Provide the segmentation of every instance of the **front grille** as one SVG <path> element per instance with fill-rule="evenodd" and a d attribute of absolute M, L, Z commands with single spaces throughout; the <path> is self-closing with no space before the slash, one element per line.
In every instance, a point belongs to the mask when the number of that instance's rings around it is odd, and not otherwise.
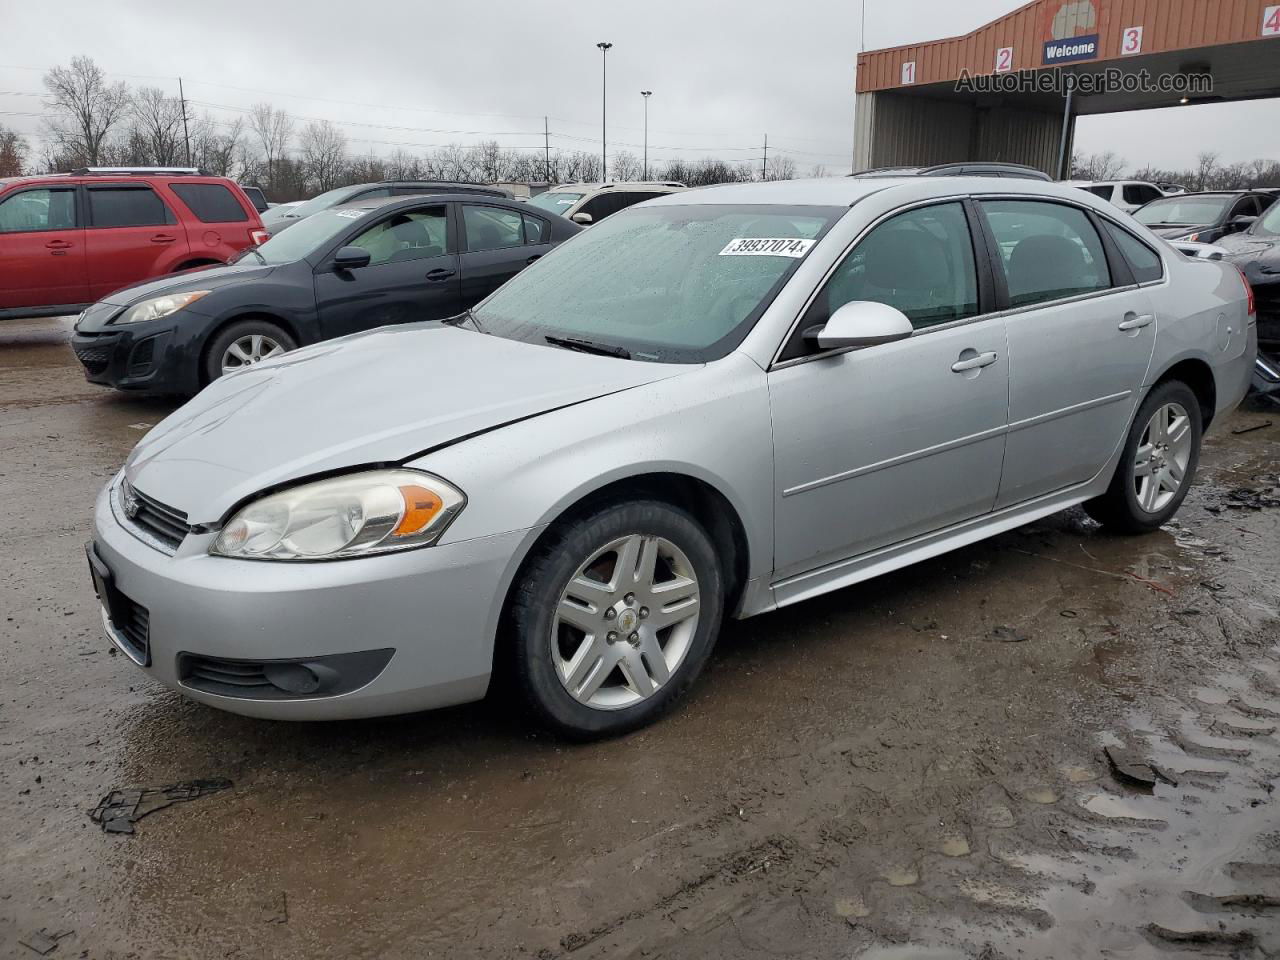
<path fill-rule="evenodd" d="M 145 665 L 149 663 L 149 610 L 117 590 L 113 607 L 112 623 L 120 640 L 127 646 L 137 662 Z"/>
<path fill-rule="evenodd" d="M 76 345 L 74 351 L 78 360 L 90 373 L 97 374 L 102 373 L 107 367 L 110 361 L 111 353 L 111 345 L 103 346 Z"/>
<path fill-rule="evenodd" d="M 170 549 L 175 550 L 191 530 L 185 513 L 161 503 L 133 487 L 126 480 L 121 482 L 121 499 L 125 517 L 134 525 Z"/>

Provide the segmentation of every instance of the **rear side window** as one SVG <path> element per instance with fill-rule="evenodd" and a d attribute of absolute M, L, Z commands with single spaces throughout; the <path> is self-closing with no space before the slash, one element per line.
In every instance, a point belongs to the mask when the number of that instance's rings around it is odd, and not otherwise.
<path fill-rule="evenodd" d="M 462 205 L 466 236 L 466 250 L 473 252 L 521 246 L 525 243 L 521 214 L 496 207 L 468 204 Z"/>
<path fill-rule="evenodd" d="M 841 263 L 805 316 L 802 329 L 825 322 L 837 308 L 854 300 L 868 300 L 888 304 L 903 312 L 917 329 L 974 316 L 979 312 L 975 259 L 967 220 L 960 203 L 951 202 L 915 209 L 893 217 L 873 229 Z"/>
<path fill-rule="evenodd" d="M 77 224 L 75 198 L 75 190 L 71 188 L 25 190 L 12 194 L 0 201 L 0 233 L 43 231 L 75 228 Z"/>
<path fill-rule="evenodd" d="M 1161 197 L 1160 192 L 1153 187 L 1145 184 L 1126 184 L 1123 188 L 1123 195 L 1125 203 L 1141 205 Z"/>
<path fill-rule="evenodd" d="M 522 214 L 524 223 L 525 243 L 530 244 L 550 243 L 551 237 L 550 223 L 540 218 Z"/>
<path fill-rule="evenodd" d="M 1084 189 L 1105 200 L 1110 201 L 1113 193 L 1113 185 L 1086 186 Z"/>
<path fill-rule="evenodd" d="M 1111 283 L 1101 240 L 1085 213 L 1076 207 L 1046 201 L 990 200 L 981 202 L 996 240 L 1007 284 L 1010 306 L 1019 306 L 1054 300 L 1109 288 Z"/>
<path fill-rule="evenodd" d="M 1163 275 L 1161 259 L 1154 251 L 1127 231 L 1104 219 L 1104 228 L 1118 247 L 1130 267 L 1135 279 L 1139 284 L 1159 280 Z"/>
<path fill-rule="evenodd" d="M 243 222 L 249 219 L 241 204 L 227 187 L 221 184 L 183 183 L 171 183 L 170 188 L 202 223 L 220 223 Z"/>
<path fill-rule="evenodd" d="M 141 226 L 175 224 L 176 220 L 158 195 L 149 187 L 142 186 L 132 187 L 92 187 L 88 189 L 90 226 L 97 228 Z"/>

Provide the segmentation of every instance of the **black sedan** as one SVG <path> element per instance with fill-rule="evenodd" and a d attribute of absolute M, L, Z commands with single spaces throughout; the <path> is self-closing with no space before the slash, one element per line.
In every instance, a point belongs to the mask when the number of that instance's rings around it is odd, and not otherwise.
<path fill-rule="evenodd" d="M 368 200 L 322 211 L 243 254 L 230 265 L 191 271 L 121 289 L 85 310 L 77 320 L 71 344 L 91 382 L 144 393 L 190 395 L 218 376 L 304 345 L 385 325 L 453 317 L 475 304 L 519 271 L 583 228 L 563 218 L 531 211 L 523 203 L 492 197 L 451 194 Z"/>
<path fill-rule="evenodd" d="M 1257 316 L 1260 359 L 1262 363 L 1254 384 L 1263 391 L 1280 397 L 1280 202 L 1269 208 L 1249 229 L 1218 240 L 1216 244 L 1227 251 L 1226 259 L 1234 263 L 1242 270 L 1254 293 Z"/>
<path fill-rule="evenodd" d="M 1274 196 L 1262 191 L 1220 191 L 1216 192 L 1183 193 L 1151 201 L 1134 212 L 1132 216 L 1158 235 L 1171 240 L 1176 239 L 1207 243 L 1215 243 L 1222 237 L 1247 229 L 1261 213 L 1269 207 L 1274 200 Z"/>

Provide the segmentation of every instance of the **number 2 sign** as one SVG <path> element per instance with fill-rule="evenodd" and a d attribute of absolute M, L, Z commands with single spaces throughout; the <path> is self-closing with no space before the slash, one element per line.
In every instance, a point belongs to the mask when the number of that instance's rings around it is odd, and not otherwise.
<path fill-rule="evenodd" d="M 999 73 L 1008 72 L 1012 69 L 1014 47 L 1003 47 L 996 50 L 995 63 L 995 72 Z"/>
<path fill-rule="evenodd" d="M 916 77 L 916 61 L 907 61 L 902 64 L 901 69 L 901 85 L 914 84 Z"/>
<path fill-rule="evenodd" d="M 1142 48 L 1143 26 L 1134 26 L 1125 28 L 1122 33 L 1120 54 L 1125 55 L 1131 55 L 1140 53 Z"/>
<path fill-rule="evenodd" d="M 1280 36 L 1280 6 L 1268 6 L 1264 9 L 1261 33 L 1262 36 Z"/>

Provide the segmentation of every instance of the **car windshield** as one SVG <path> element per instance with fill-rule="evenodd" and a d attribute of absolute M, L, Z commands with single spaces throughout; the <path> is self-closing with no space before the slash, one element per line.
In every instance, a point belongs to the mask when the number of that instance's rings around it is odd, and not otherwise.
<path fill-rule="evenodd" d="M 1184 225 L 1213 224 L 1217 222 L 1233 198 L 1229 196 L 1198 196 L 1196 197 L 1174 197 L 1153 201 L 1143 206 L 1132 215 L 1140 222 L 1149 225 L 1163 224 Z"/>
<path fill-rule="evenodd" d="M 1251 228 L 1249 232 L 1254 235 L 1269 236 L 1280 236 L 1280 200 L 1272 203 Z"/>
<path fill-rule="evenodd" d="M 551 342 L 663 362 L 705 362 L 725 355 L 739 343 L 812 246 L 844 212 L 845 208 L 702 204 L 635 208 L 615 215 L 579 235 L 515 277 L 471 312 L 476 325 L 484 333 L 540 344 Z"/>
<path fill-rule="evenodd" d="M 348 186 L 333 189 L 291 208 L 287 212 L 289 217 L 307 217 L 341 203 L 351 194 L 353 188 Z"/>
<path fill-rule="evenodd" d="M 530 206 L 537 207 L 556 213 L 562 214 L 586 194 L 561 191 L 549 191 L 532 198 L 528 202 Z"/>
<path fill-rule="evenodd" d="M 332 239 L 335 235 L 351 226 L 353 222 L 372 211 L 353 208 L 324 210 L 285 231 L 276 234 L 259 247 L 251 248 L 241 256 L 247 261 L 255 260 L 255 252 L 268 264 L 292 263 L 305 258 Z"/>

